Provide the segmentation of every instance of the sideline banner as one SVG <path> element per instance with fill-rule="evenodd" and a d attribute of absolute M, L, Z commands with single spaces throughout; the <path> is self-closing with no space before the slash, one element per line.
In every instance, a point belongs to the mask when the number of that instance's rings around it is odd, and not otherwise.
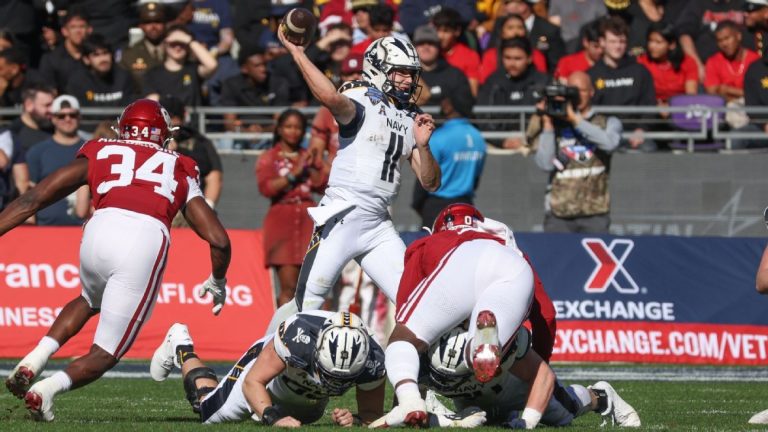
<path fill-rule="evenodd" d="M 528 253 L 556 307 L 558 322 L 557 337 L 553 360 L 570 361 L 607 361 L 703 364 L 760 365 L 768 361 L 768 299 L 755 292 L 755 276 L 766 240 L 757 238 L 618 237 L 536 233 L 515 235 L 520 247 Z"/>
<path fill-rule="evenodd" d="M 204 359 L 236 360 L 251 343 L 261 337 L 274 311 L 273 295 L 268 272 L 264 265 L 261 231 L 229 230 L 233 253 L 228 275 L 228 301 L 218 317 L 212 314 L 210 294 L 201 300 L 195 294 L 196 288 L 208 278 L 211 270 L 208 244 L 197 237 L 191 229 L 172 229 L 171 246 L 166 269 L 152 316 L 142 329 L 134 344 L 124 358 L 149 359 L 172 323 L 183 322 L 189 326 L 197 350 Z M 79 248 L 82 231 L 79 227 L 19 227 L 0 238 L 0 357 L 23 357 L 44 335 L 63 306 L 80 294 L 79 267 Z M 84 355 L 90 348 L 99 315 L 95 315 L 79 334 L 62 347 L 55 357 L 70 357 Z"/>

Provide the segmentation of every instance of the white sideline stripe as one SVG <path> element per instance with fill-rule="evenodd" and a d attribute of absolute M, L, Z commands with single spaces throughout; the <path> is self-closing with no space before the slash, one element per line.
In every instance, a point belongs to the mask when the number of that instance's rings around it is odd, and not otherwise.
<path fill-rule="evenodd" d="M 136 372 L 114 371 L 108 371 L 103 376 L 107 378 L 120 378 L 143 379 L 151 379 L 150 372 Z M 56 372 L 64 369 L 50 369 L 52 370 L 47 370 L 42 373 L 42 377 L 48 377 L 52 375 Z M 0 369 L 0 376 L 4 376 L 6 377 L 10 375 L 12 371 L 11 369 Z M 181 373 L 171 373 L 168 378 L 177 379 L 181 379 Z"/>

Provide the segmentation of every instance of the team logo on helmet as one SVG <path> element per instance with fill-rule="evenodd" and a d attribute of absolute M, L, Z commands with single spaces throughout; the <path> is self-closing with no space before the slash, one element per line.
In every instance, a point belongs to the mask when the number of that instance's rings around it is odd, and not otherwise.
<path fill-rule="evenodd" d="M 429 354 L 430 363 L 429 366 L 429 373 L 430 385 L 438 391 L 453 391 L 460 385 L 471 378 L 472 372 L 469 368 L 465 360 L 465 351 L 467 347 L 468 339 L 468 335 L 466 330 L 460 327 L 457 327 L 442 335 L 439 340 L 430 347 Z"/>
<path fill-rule="evenodd" d="M 348 312 L 340 312 L 330 317 L 326 320 L 318 337 L 315 358 L 315 368 L 318 378 L 330 395 L 340 395 L 354 385 L 354 380 L 364 372 L 369 352 L 369 336 L 359 317 Z"/>
<path fill-rule="evenodd" d="M 388 36 L 374 41 L 365 52 L 363 64 L 363 78 L 372 85 L 401 103 L 408 103 L 413 98 L 418 87 L 418 83 L 421 71 L 421 63 L 414 47 L 409 41 L 392 36 Z M 392 79 L 390 75 L 394 70 L 409 71 L 411 75 L 412 80 L 407 89 L 401 89 Z"/>
<path fill-rule="evenodd" d="M 435 220 L 431 231 L 435 233 L 447 230 L 454 230 L 459 228 L 470 227 L 477 228 L 477 221 L 484 221 L 484 217 L 477 208 L 469 204 L 463 203 L 451 204 L 444 208 L 438 215 Z"/>

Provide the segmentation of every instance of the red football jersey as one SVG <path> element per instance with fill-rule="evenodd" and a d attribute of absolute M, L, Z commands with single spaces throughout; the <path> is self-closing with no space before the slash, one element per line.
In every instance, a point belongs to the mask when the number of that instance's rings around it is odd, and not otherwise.
<path fill-rule="evenodd" d="M 448 230 L 436 233 L 413 242 L 406 250 L 404 270 L 397 293 L 397 311 L 406 302 L 415 288 L 437 268 L 443 258 L 452 253 L 454 249 L 465 242 L 481 239 L 494 240 L 503 245 L 504 241 L 497 236 L 471 229 L 462 230 Z"/>
<path fill-rule="evenodd" d="M 149 143 L 135 141 L 100 139 L 86 142 L 77 153 L 77 157 L 86 157 L 89 163 L 88 181 L 94 209 L 118 208 L 148 215 L 159 220 L 169 227 L 178 210 L 195 196 L 202 196 L 199 185 L 199 171 L 195 162 L 191 158 Z"/>

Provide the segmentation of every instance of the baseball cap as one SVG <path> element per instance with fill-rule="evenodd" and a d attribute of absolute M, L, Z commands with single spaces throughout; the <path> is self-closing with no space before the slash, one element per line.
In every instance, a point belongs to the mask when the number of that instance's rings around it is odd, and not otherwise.
<path fill-rule="evenodd" d="M 743 11 L 748 12 L 753 12 L 761 9 L 764 7 L 768 6 L 768 0 L 746 0 L 742 7 Z"/>
<path fill-rule="evenodd" d="M 630 0 L 604 0 L 605 6 L 610 10 L 623 10 L 629 8 L 630 4 Z"/>
<path fill-rule="evenodd" d="M 156 2 L 150 2 L 139 5 L 139 19 L 140 23 L 157 22 L 165 22 L 165 15 L 164 10 L 162 5 Z"/>
<path fill-rule="evenodd" d="M 285 15 L 292 9 L 301 6 L 301 0 L 271 0 L 271 4 L 270 15 L 276 17 L 281 17 Z"/>
<path fill-rule="evenodd" d="M 377 0 L 353 0 L 349 3 L 351 3 L 351 9 L 354 11 L 358 9 L 361 9 L 379 5 L 381 3 Z"/>
<path fill-rule="evenodd" d="M 358 72 L 362 72 L 363 66 L 363 55 L 360 53 L 351 53 L 341 62 L 341 73 L 346 75 Z"/>
<path fill-rule="evenodd" d="M 415 44 L 426 43 L 430 43 L 439 44 L 440 42 L 436 29 L 430 25 L 423 25 L 416 28 L 414 32 L 413 43 Z"/>
<path fill-rule="evenodd" d="M 51 106 L 51 113 L 56 114 L 64 109 L 69 108 L 79 111 L 80 109 L 80 105 L 77 99 L 73 96 L 64 94 L 59 96 L 55 98 Z"/>

